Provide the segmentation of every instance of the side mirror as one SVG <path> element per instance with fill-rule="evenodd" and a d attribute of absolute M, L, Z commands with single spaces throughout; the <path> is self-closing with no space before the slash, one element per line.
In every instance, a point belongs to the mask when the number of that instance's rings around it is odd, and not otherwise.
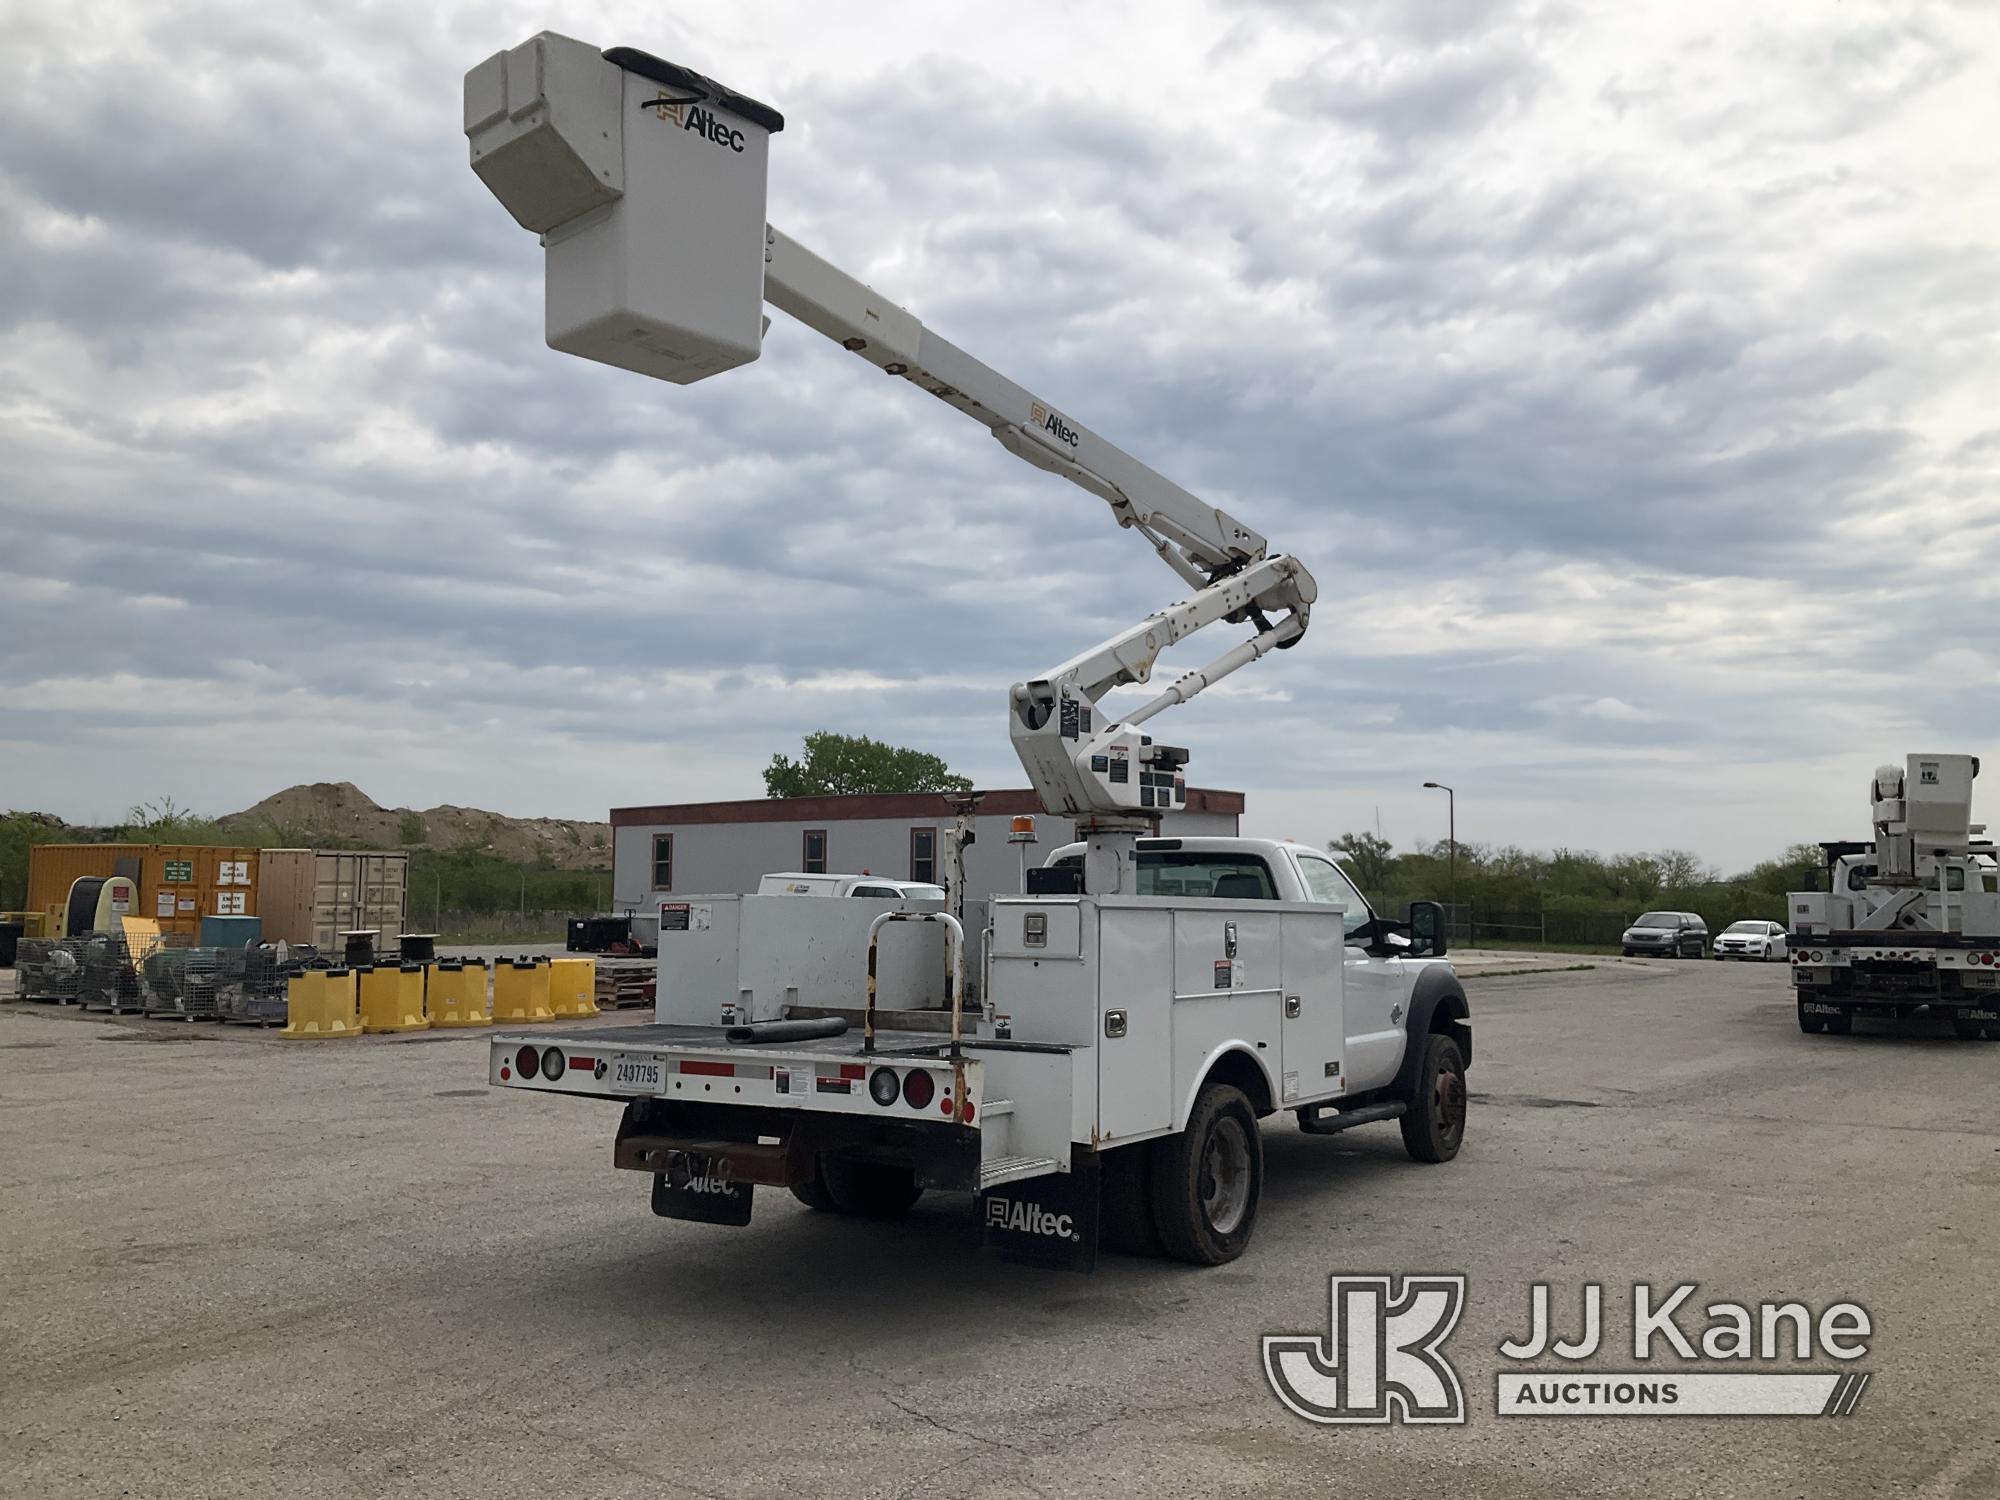
<path fill-rule="evenodd" d="M 1412 902 L 1410 907 L 1409 928 L 1411 942 L 1410 957 L 1442 957 L 1448 952 L 1444 909 L 1440 904 L 1428 901 Z"/>

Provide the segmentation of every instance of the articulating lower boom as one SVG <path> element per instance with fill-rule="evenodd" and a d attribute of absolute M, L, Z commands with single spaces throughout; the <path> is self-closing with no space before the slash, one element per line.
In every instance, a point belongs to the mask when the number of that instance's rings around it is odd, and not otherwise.
<path fill-rule="evenodd" d="M 1138 531 L 1195 593 L 1010 693 L 1010 737 L 1045 807 L 1094 834 L 1127 835 L 1156 828 L 1160 813 L 1185 799 L 1185 750 L 1153 745 L 1138 726 L 1271 650 L 1289 647 L 1305 633 L 1317 585 L 1297 559 L 1269 551 L 1265 538 L 1176 485 L 929 329 L 908 312 L 777 231 L 763 219 L 768 136 L 784 127 L 778 112 L 681 68 L 627 48 L 603 52 L 548 32 L 474 67 L 465 80 L 465 123 L 475 170 L 522 225 L 543 235 L 550 346 L 684 384 L 758 357 L 765 300 L 889 374 L 909 381 L 985 426 L 1011 453 L 1106 500 L 1120 525 Z M 1256 633 L 1120 720 L 1104 722 L 1097 704 L 1113 688 L 1147 682 L 1162 650 L 1215 621 L 1253 624 Z"/>

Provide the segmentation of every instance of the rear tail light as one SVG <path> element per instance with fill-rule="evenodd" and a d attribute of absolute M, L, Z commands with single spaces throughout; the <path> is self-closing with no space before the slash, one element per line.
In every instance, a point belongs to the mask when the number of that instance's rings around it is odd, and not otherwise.
<path fill-rule="evenodd" d="M 561 1078 L 566 1071 L 567 1065 L 564 1055 L 559 1049 L 552 1047 L 542 1051 L 540 1062 L 543 1076 L 550 1081 L 555 1081 Z"/>
<path fill-rule="evenodd" d="M 514 1060 L 516 1070 L 523 1079 L 535 1078 L 539 1070 L 539 1056 L 534 1046 L 524 1045 L 517 1052 Z"/>
<path fill-rule="evenodd" d="M 868 1087 L 871 1098 L 880 1106 L 886 1107 L 894 1104 L 900 1095 L 901 1085 L 897 1074 L 892 1068 L 878 1068 L 870 1075 Z"/>
<path fill-rule="evenodd" d="M 935 1082 L 931 1074 L 920 1069 L 906 1074 L 902 1081 L 902 1096 L 905 1103 L 914 1108 L 928 1108 L 936 1093 Z"/>

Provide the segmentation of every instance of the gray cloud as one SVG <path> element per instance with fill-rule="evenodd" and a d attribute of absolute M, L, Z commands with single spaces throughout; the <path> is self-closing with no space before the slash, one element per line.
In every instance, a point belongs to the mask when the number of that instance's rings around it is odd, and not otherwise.
<path fill-rule="evenodd" d="M 888 58 L 845 55 L 837 26 L 795 6 L 764 44 L 606 28 L 772 96 L 792 123 L 773 146 L 772 217 L 1016 378 L 1307 558 L 1327 600 L 1307 643 L 1177 716 L 1200 780 L 1250 788 L 1255 822 L 1325 838 L 1386 798 L 1394 835 L 1429 833 L 1411 765 L 1490 789 L 1490 839 L 1620 846 L 1702 841 L 1724 863 L 1850 824 L 1847 783 L 1912 737 L 1976 748 L 1999 725 L 1993 651 L 1938 624 L 1992 617 L 1996 442 L 1976 394 L 1993 377 L 1995 234 L 1956 215 L 1958 177 L 1917 123 L 1964 84 L 1977 18 L 1863 5 L 1837 26 L 1686 31 L 1657 53 L 1560 7 L 1465 3 L 1235 6 L 1177 38 L 1171 83 L 1137 55 L 1048 60 L 924 11 Z M 0 103 L 0 464 L 0 800 L 89 816 L 162 791 L 221 809 L 301 778 L 353 777 L 385 799 L 591 815 L 610 802 L 753 793 L 768 753 L 823 725 L 924 744 L 987 781 L 1018 783 L 1000 719 L 1003 690 L 1178 592 L 1089 497 L 1025 469 L 958 417 L 779 317 L 760 364 L 688 390 L 557 357 L 541 347 L 539 254 L 465 169 L 457 75 L 516 31 L 465 11 L 325 18 L 153 6 L 90 38 L 29 27 L 31 66 Z M 135 63 L 171 51 L 135 113 Z"/>

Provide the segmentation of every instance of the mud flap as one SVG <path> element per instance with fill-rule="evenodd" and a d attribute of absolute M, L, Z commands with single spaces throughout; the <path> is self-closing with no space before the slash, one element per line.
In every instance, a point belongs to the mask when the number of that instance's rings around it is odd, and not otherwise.
<path fill-rule="evenodd" d="M 1071 1170 L 1006 1184 L 981 1192 L 975 1199 L 982 1245 L 1003 1259 L 1044 1268 L 1082 1272 L 1094 1271 L 1098 1261 L 1100 1210 L 1100 1169 L 1096 1152 L 1075 1152 Z"/>
<path fill-rule="evenodd" d="M 688 1221 L 741 1227 L 750 1223 L 753 1204 L 753 1185 L 716 1172 L 716 1158 L 685 1152 L 671 1152 L 666 1171 L 655 1174 L 651 1205 L 654 1215 Z"/>
<path fill-rule="evenodd" d="M 1991 1003 L 1959 1007 L 1954 1014 L 1968 1020 L 1977 1020 L 1986 1024 L 2000 1023 L 2000 1009 Z"/>

